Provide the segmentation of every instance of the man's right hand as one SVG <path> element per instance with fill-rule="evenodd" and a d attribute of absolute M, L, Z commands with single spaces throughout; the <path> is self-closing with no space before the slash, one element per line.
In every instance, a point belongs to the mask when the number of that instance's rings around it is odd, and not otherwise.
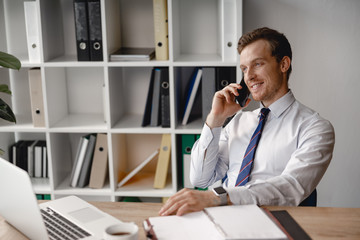
<path fill-rule="evenodd" d="M 237 89 L 241 89 L 240 84 L 232 83 L 225 87 L 221 90 L 216 92 L 214 96 L 212 104 L 212 108 L 206 120 L 206 124 L 211 128 L 219 127 L 222 126 L 227 118 L 233 116 L 237 112 L 242 109 L 240 105 L 235 101 L 235 96 L 239 95 Z M 251 100 L 249 98 L 243 108 L 247 107 Z"/>

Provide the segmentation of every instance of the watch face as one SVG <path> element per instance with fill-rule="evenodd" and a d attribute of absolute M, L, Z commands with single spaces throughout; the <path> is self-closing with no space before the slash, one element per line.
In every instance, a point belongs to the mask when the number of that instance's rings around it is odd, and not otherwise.
<path fill-rule="evenodd" d="M 220 195 L 223 194 L 227 193 L 225 189 L 222 187 L 217 187 L 213 189 L 215 190 L 214 191 L 218 194 Z"/>

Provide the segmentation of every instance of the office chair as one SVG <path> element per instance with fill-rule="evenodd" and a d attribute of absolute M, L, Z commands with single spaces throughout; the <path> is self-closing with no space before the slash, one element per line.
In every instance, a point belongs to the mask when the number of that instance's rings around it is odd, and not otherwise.
<path fill-rule="evenodd" d="M 308 197 L 299 204 L 299 206 L 311 206 L 316 207 L 317 205 L 317 193 L 316 188 Z"/>

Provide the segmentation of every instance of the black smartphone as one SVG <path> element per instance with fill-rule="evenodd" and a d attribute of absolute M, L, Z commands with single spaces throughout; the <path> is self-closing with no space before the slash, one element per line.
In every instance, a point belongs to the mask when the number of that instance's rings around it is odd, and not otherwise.
<path fill-rule="evenodd" d="M 244 107 L 249 96 L 250 96 L 250 92 L 245 82 L 243 77 L 240 83 L 240 84 L 242 88 L 241 89 L 237 89 L 239 94 L 240 95 L 236 96 L 236 101 L 241 105 L 239 106 Z"/>

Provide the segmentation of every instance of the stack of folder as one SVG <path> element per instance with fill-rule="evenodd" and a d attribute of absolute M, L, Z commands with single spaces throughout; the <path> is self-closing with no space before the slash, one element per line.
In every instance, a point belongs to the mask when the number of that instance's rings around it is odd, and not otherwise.
<path fill-rule="evenodd" d="M 74 13 L 75 21 L 76 37 L 76 41 L 77 57 L 78 61 L 102 61 L 103 59 L 102 29 L 101 24 L 101 7 L 100 0 L 74 0 Z"/>
<path fill-rule="evenodd" d="M 161 127 L 170 127 L 170 109 L 169 86 L 169 75 L 168 68 L 164 67 L 159 68 L 155 68 L 152 70 L 146 103 L 142 123 L 142 127 L 149 125 L 155 127 L 161 125 Z"/>
<path fill-rule="evenodd" d="M 10 162 L 28 172 L 30 177 L 41 178 L 48 178 L 49 175 L 48 170 L 48 163 L 47 152 L 46 141 L 42 140 L 20 140 L 15 143 L 9 147 L 9 160 Z"/>
<path fill-rule="evenodd" d="M 80 141 L 78 145 L 77 152 L 71 175 L 70 186 L 75 187 L 80 187 L 82 188 L 88 186 L 91 188 L 103 188 L 106 179 L 108 168 L 108 158 L 107 135 L 105 134 L 99 133 L 97 134 L 89 134 L 81 137 Z"/>

